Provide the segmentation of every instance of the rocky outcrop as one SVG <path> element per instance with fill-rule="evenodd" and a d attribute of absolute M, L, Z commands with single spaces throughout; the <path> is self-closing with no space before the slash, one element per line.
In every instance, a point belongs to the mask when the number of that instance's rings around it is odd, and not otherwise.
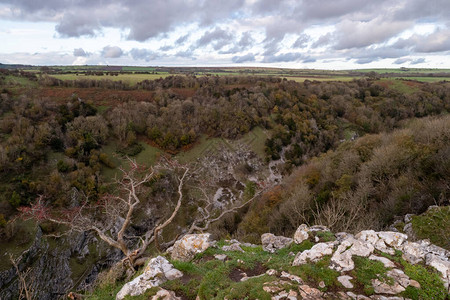
<path fill-rule="evenodd" d="M 169 280 L 173 280 L 183 276 L 182 272 L 176 269 L 162 256 L 159 256 L 150 260 L 147 266 L 142 274 L 131 281 L 125 284 L 116 296 L 116 300 L 120 300 L 124 299 L 128 295 L 133 296 L 137 296 L 143 294 L 146 290 L 151 288 L 156 287 Z M 170 293 L 166 296 L 170 297 Z M 168 299 L 172 299 L 174 298 L 166 298 Z"/>
<path fill-rule="evenodd" d="M 212 240 L 210 240 L 210 234 L 206 233 L 207 234 L 190 234 L 186 235 L 182 238 L 176 242 L 171 250 L 171 258 L 175 260 L 185 261 L 189 261 L 193 259 L 196 254 L 204 251 L 214 244 Z"/>
<path fill-rule="evenodd" d="M 293 266 L 297 266 L 308 263 L 309 262 L 315 262 L 319 260 L 326 255 L 330 255 L 332 254 L 335 243 L 334 242 L 330 242 L 328 243 L 319 243 L 313 246 L 310 250 L 306 250 L 302 252 L 298 253 L 294 259 Z"/>
<path fill-rule="evenodd" d="M 290 245 L 294 241 L 292 240 L 294 239 L 281 236 L 276 236 L 270 233 L 266 233 L 261 236 L 261 239 L 263 250 L 273 253 L 277 250 L 281 249 Z"/>

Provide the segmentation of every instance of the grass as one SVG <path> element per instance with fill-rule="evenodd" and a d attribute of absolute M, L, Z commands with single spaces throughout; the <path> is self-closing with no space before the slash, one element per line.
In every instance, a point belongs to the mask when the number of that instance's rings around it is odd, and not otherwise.
<path fill-rule="evenodd" d="M 414 80 L 424 82 L 435 82 L 446 81 L 450 81 L 450 77 L 393 77 L 396 79 L 410 80 Z"/>
<path fill-rule="evenodd" d="M 104 76 L 92 75 L 86 75 L 82 74 L 78 75 L 74 74 L 52 74 L 51 76 L 58 79 L 63 80 L 80 80 L 84 79 L 97 80 L 105 80 L 122 81 L 127 83 L 134 87 L 138 82 L 146 80 L 153 80 L 170 76 L 170 74 L 165 72 L 158 72 L 158 74 L 120 74 L 116 76 L 102 75 Z"/>
<path fill-rule="evenodd" d="M 402 264 L 404 265 L 404 271 L 411 279 L 415 280 L 420 283 L 421 288 L 419 289 L 409 286 L 406 289 L 403 293 L 403 296 L 414 300 L 425 299 L 445 300 L 448 295 L 444 286 L 441 279 L 436 271 L 418 264 L 416 265 L 412 265 L 402 260 Z"/>
<path fill-rule="evenodd" d="M 265 148 L 265 142 L 267 139 L 267 133 L 260 127 L 255 127 L 249 132 L 240 138 L 237 142 L 246 145 L 262 159 L 266 158 L 265 157 L 264 146 Z"/>
<path fill-rule="evenodd" d="M 226 144 L 224 143 L 224 139 L 220 138 L 210 138 L 205 135 L 202 135 L 192 148 L 187 151 L 178 153 L 175 157 L 179 162 L 183 163 L 187 163 L 195 161 L 197 159 L 202 157 L 211 152 L 217 152 L 218 148 Z"/>
<path fill-rule="evenodd" d="M 381 79 L 380 82 L 383 82 L 388 84 L 389 88 L 397 91 L 401 93 L 408 94 L 415 93 L 413 92 L 419 91 L 419 88 L 414 86 L 409 85 L 403 80 L 394 80 L 391 78 L 387 79 Z"/>
<path fill-rule="evenodd" d="M 378 261 L 374 261 L 363 257 L 353 256 L 353 260 L 355 264 L 355 268 L 352 272 L 352 277 L 356 278 L 357 283 L 362 286 L 364 291 L 366 295 L 372 295 L 374 292 L 372 285 L 372 279 L 377 279 L 381 281 L 389 284 L 393 284 L 392 278 L 387 277 L 387 270 L 382 263 Z"/>
<path fill-rule="evenodd" d="M 412 226 L 414 231 L 416 235 L 419 239 L 429 239 L 434 244 L 450 250 L 450 206 L 445 206 L 432 209 L 425 213 L 421 215 L 415 216 L 412 217 Z"/>

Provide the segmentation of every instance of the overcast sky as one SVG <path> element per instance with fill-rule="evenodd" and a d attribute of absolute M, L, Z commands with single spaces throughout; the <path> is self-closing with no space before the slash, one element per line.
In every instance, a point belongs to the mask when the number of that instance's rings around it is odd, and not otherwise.
<path fill-rule="evenodd" d="M 403 67 L 417 67 L 450 68 L 450 0 L 203 0 L 0 0 L 0 63 L 15 63 L 41 65 L 73 65 L 79 64 L 178 66 L 259 66 L 333 69 Z"/>

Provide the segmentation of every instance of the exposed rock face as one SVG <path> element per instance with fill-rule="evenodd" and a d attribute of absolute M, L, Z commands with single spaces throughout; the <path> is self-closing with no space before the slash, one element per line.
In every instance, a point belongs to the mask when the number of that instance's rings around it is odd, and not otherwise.
<path fill-rule="evenodd" d="M 224 251 L 236 251 L 243 252 L 245 251 L 241 248 L 239 243 L 234 243 L 228 246 L 223 246 L 222 249 Z"/>
<path fill-rule="evenodd" d="M 296 244 L 300 244 L 301 243 L 305 240 L 307 240 L 309 236 L 308 232 L 309 230 L 307 225 L 305 224 L 303 224 L 299 226 L 294 235 L 294 241 Z"/>
<path fill-rule="evenodd" d="M 209 239 L 211 234 L 208 233 L 204 234 L 190 234 L 186 235 L 181 239 L 175 242 L 172 250 L 171 257 L 173 259 L 183 261 L 189 261 L 194 258 L 195 254 L 203 252 L 211 246 L 213 245 L 213 241 Z"/>
<path fill-rule="evenodd" d="M 155 300 L 178 300 L 182 299 L 180 297 L 176 297 L 175 293 L 172 291 L 168 291 L 164 289 L 162 289 L 155 293 L 157 294 L 150 299 Z"/>
<path fill-rule="evenodd" d="M 384 257 L 376 256 L 377 255 L 372 255 L 368 257 L 370 258 L 369 259 L 382 262 L 385 267 L 388 268 L 394 268 L 395 266 L 395 264 L 390 260 Z"/>
<path fill-rule="evenodd" d="M 126 295 L 135 296 L 140 295 L 144 293 L 147 289 L 158 286 L 168 280 L 173 280 L 183 276 L 182 272 L 174 268 L 164 257 L 158 256 L 158 257 L 151 259 L 145 269 L 143 274 L 137 277 L 133 280 L 125 284 L 116 296 L 116 299 L 119 300 L 124 299 Z M 175 298 L 166 298 L 169 299 L 177 299 Z"/>
<path fill-rule="evenodd" d="M 408 276 L 403 273 L 403 271 L 397 269 L 393 269 L 387 272 L 387 276 L 391 277 L 395 283 L 391 284 L 384 282 L 379 281 L 381 280 L 375 279 L 372 280 L 372 284 L 374 288 L 375 293 L 382 294 L 390 294 L 394 295 L 403 292 L 408 285 L 409 287 L 410 281 Z"/>
<path fill-rule="evenodd" d="M 350 288 L 349 289 L 353 288 L 353 285 L 350 280 L 354 279 L 352 277 L 347 275 L 342 275 L 344 276 L 340 276 L 336 279 L 346 288 Z"/>
<path fill-rule="evenodd" d="M 293 241 L 293 240 L 294 239 L 281 236 L 276 236 L 270 233 L 266 233 L 261 236 L 262 246 L 264 251 L 269 251 L 267 252 L 273 253 L 277 250 L 281 249 L 290 245 Z"/>
<path fill-rule="evenodd" d="M 313 246 L 310 250 L 306 250 L 302 252 L 298 253 L 294 259 L 293 266 L 298 266 L 307 263 L 308 261 L 315 262 L 321 259 L 323 256 L 332 254 L 334 245 L 336 243 L 332 242 L 327 242 L 329 243 L 319 243 Z"/>

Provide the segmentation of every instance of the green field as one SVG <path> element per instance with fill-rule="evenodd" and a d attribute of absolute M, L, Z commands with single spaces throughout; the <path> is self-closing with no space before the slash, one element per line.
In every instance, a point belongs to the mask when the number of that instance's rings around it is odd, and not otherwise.
<path fill-rule="evenodd" d="M 162 72 L 157 74 L 120 74 L 116 76 L 105 75 L 101 76 L 95 75 L 86 75 L 82 74 L 78 75 L 74 74 L 55 74 L 50 76 L 62 80 L 80 80 L 84 79 L 97 80 L 107 80 L 120 81 L 125 82 L 131 85 L 135 85 L 139 82 L 146 80 L 153 80 L 166 77 L 171 74 L 164 72 L 163 74 Z"/>

